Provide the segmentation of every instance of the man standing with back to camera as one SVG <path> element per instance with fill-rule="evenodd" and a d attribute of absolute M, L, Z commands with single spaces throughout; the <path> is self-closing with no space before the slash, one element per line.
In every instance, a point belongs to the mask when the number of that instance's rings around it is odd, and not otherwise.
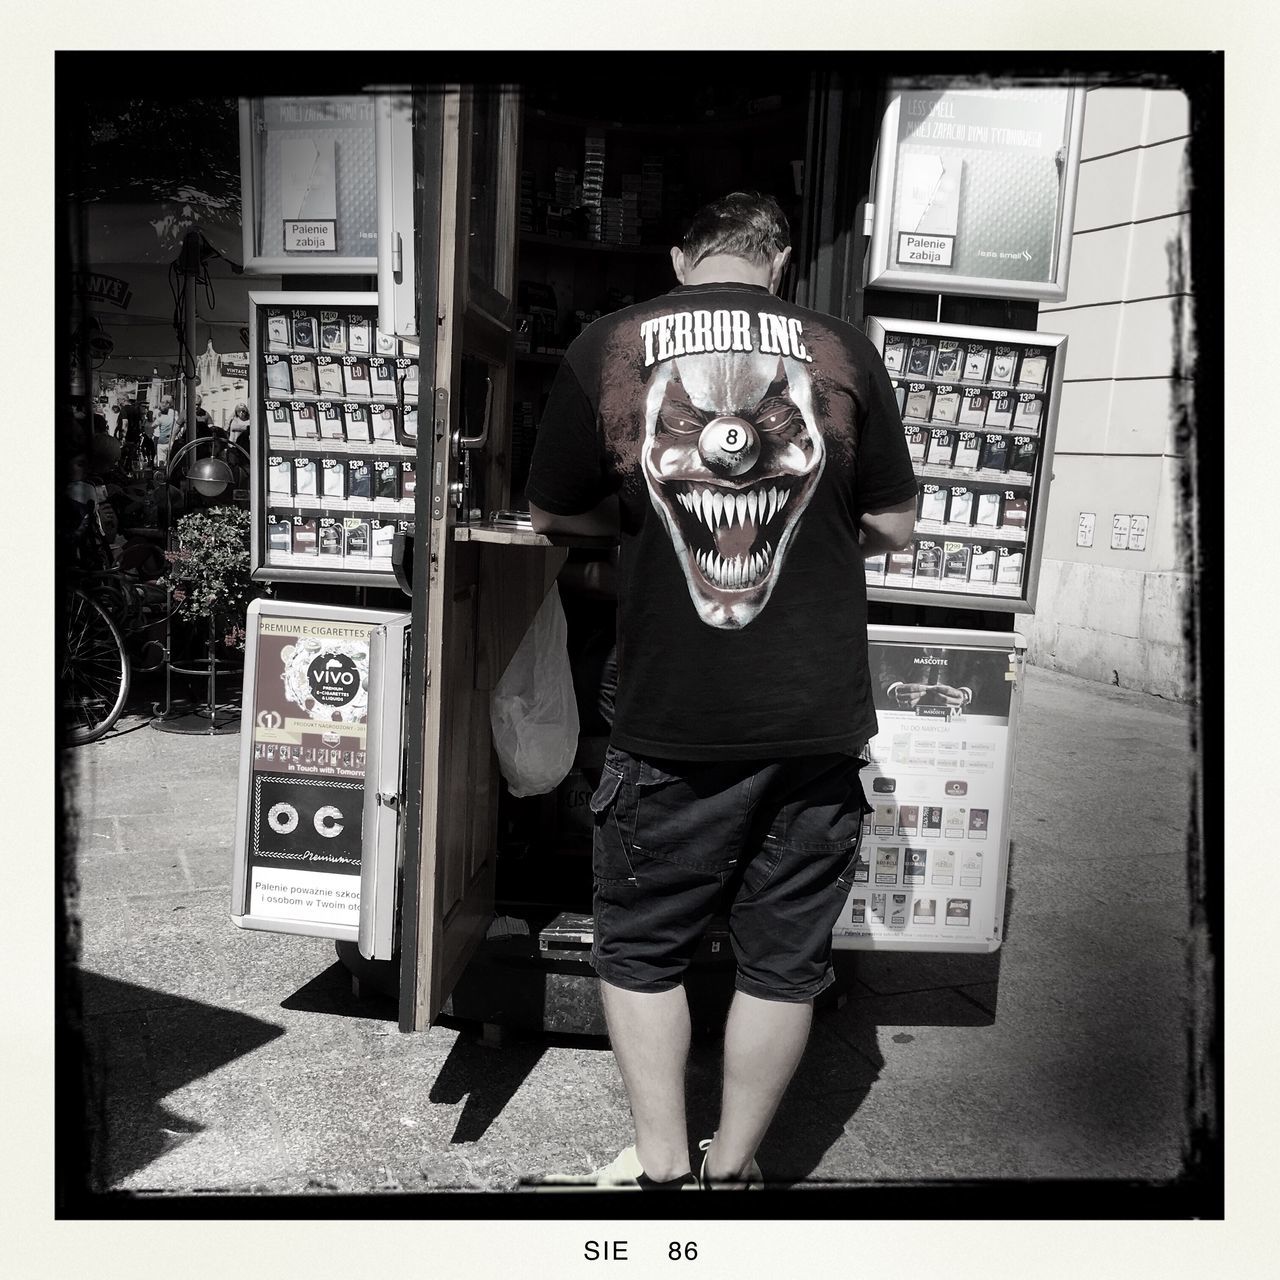
<path fill-rule="evenodd" d="M 611 742 L 593 807 L 594 956 L 612 1044 L 631 1105 L 637 1141 L 597 1173 L 542 1181 L 618 1189 L 753 1188 L 764 1180 L 754 1157 L 803 1053 L 816 995 L 832 982 L 830 933 L 847 896 L 866 803 L 859 777 L 862 750 L 877 728 L 868 669 L 864 557 L 910 542 L 917 489 L 891 384 L 875 347 L 852 326 L 775 297 L 791 249 L 788 221 L 772 197 L 735 192 L 702 208 L 671 255 L 678 286 L 660 298 L 621 310 L 590 325 L 568 348 L 541 421 L 526 489 L 535 530 L 573 534 L 620 533 L 618 686 Z M 727 914 L 738 974 L 725 1030 L 721 1119 L 694 1177 L 684 1107 L 690 1020 L 682 979 L 703 931 L 717 911 Z"/>

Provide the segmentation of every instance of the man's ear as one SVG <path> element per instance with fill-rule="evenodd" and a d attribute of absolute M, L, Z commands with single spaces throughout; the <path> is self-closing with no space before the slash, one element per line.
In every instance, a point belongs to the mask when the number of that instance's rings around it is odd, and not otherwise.
<path fill-rule="evenodd" d="M 683 285 L 685 283 L 686 271 L 685 259 L 682 249 L 674 245 L 670 251 L 673 270 L 679 284 Z"/>
<path fill-rule="evenodd" d="M 774 255 L 770 264 L 770 272 L 769 289 L 771 293 L 777 293 L 783 273 L 790 259 L 792 250 L 791 246 L 787 246 Z"/>

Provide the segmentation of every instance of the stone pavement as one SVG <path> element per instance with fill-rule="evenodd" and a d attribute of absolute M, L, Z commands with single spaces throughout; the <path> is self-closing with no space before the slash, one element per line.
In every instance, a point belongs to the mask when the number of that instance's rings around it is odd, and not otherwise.
<path fill-rule="evenodd" d="M 331 941 L 237 930 L 227 917 L 239 737 L 179 738 L 127 719 L 109 739 L 76 750 L 83 1017 L 104 1124 L 94 1134 L 95 1171 L 103 1189 L 282 1193 L 513 1189 L 520 1177 L 599 1166 L 630 1139 L 627 1103 L 611 1054 L 601 1039 L 519 1036 L 491 1049 L 468 1024 L 439 1025 L 420 1035 L 400 1034 L 392 1001 L 378 996 L 357 1000 Z M 1027 670 L 1015 781 L 1007 940 L 994 955 L 853 954 L 848 1002 L 820 1012 L 805 1059 L 759 1159 L 772 1182 L 797 1186 L 895 1179 L 1174 1178 L 1182 1166 L 1188 1023 L 1186 832 L 1193 764 L 1186 706 L 1033 668 Z M 718 1086 L 713 1046 L 695 1043 L 689 1072 L 692 1137 L 711 1133 Z"/>

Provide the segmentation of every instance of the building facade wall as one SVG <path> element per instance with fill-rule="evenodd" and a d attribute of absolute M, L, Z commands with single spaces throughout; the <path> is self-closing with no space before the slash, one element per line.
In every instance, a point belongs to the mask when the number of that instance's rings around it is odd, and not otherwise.
<path fill-rule="evenodd" d="M 1068 295 L 1062 303 L 1041 305 L 1039 328 L 1069 337 L 1035 615 L 1020 616 L 1017 627 L 1027 638 L 1029 660 L 1037 665 L 1182 700 L 1192 695 L 1184 632 L 1189 574 L 1179 537 L 1181 469 L 1188 442 L 1179 438 L 1177 410 L 1189 391 L 1192 354 L 1187 157 L 1189 104 L 1180 91 L 1098 88 L 1087 96 Z M 1092 516 L 1091 546 L 1086 530 Z"/>

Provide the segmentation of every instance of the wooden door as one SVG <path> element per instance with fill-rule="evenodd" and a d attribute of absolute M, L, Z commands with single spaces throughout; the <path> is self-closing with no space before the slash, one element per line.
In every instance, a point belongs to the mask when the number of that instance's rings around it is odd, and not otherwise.
<path fill-rule="evenodd" d="M 420 410 L 419 481 L 413 577 L 413 636 L 407 740 L 407 813 L 401 936 L 400 1024 L 403 1030 L 424 1030 L 439 1013 L 470 956 L 481 943 L 493 914 L 498 781 L 488 711 L 491 691 L 545 595 L 563 553 L 458 540 L 457 526 L 468 518 L 454 503 L 468 440 L 485 442 L 469 455 L 483 512 L 505 505 L 509 445 L 517 175 L 517 97 L 513 90 L 458 85 L 420 95 L 417 104 L 419 217 L 419 326 L 423 379 L 434 369 L 430 390 L 424 385 Z"/>

